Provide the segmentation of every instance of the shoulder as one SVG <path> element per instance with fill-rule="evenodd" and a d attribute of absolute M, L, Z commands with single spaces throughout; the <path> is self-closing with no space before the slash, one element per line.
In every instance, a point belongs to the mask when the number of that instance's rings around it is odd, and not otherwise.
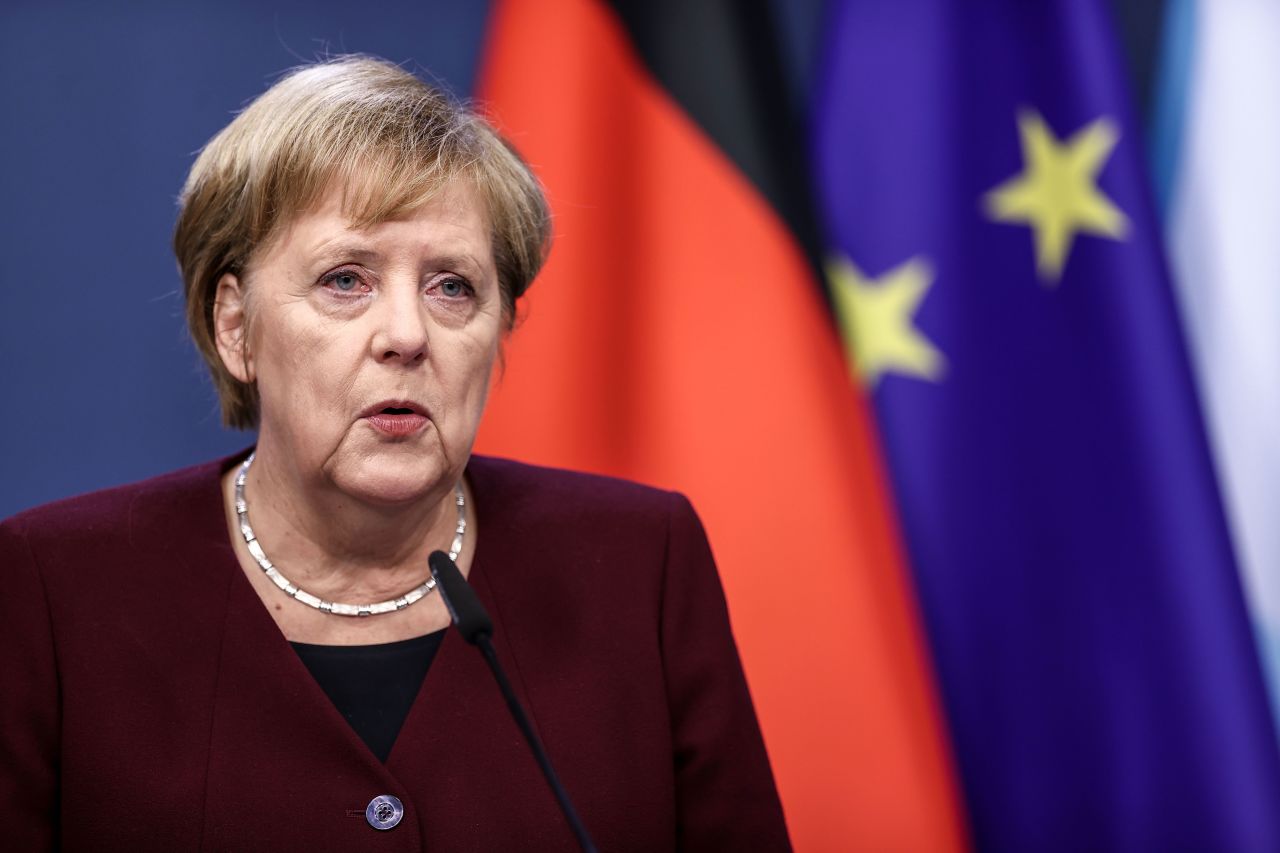
<path fill-rule="evenodd" d="M 192 519 L 204 519 L 212 509 L 216 520 L 222 515 L 219 485 L 221 473 L 232 458 L 207 462 L 136 482 L 67 498 L 26 510 L 0 522 L 0 549 L 9 550 L 22 540 L 29 551 L 38 554 L 42 552 L 89 554 L 100 548 L 110 549 L 112 544 L 130 542 L 150 534 L 187 532 Z"/>
<path fill-rule="evenodd" d="M 488 457 L 473 457 L 468 469 L 477 511 L 485 564 L 502 571 L 500 582 L 525 581 L 516 598 L 528 597 L 531 584 L 554 603 L 579 597 L 597 601 L 614 591 L 619 601 L 656 603 L 666 573 L 688 553 L 703 553 L 708 548 L 702 527 L 688 500 L 681 494 L 610 477 L 536 466 Z"/>
<path fill-rule="evenodd" d="M 487 504 L 498 504 L 506 511 L 522 514 L 551 514 L 586 519 L 621 518 L 666 520 L 673 514 L 693 513 L 688 500 L 681 494 L 614 477 L 529 464 L 493 457 L 473 456 L 467 469 L 473 487 Z"/>

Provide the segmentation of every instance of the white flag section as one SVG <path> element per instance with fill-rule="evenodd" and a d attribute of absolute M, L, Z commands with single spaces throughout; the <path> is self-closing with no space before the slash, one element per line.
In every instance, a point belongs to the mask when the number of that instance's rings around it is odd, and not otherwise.
<path fill-rule="evenodd" d="M 1273 709 L 1280 712 L 1280 3 L 1275 0 L 1202 0 L 1192 3 L 1193 23 L 1181 140 L 1170 190 L 1167 225 L 1169 250 L 1235 544 L 1271 690 Z"/>

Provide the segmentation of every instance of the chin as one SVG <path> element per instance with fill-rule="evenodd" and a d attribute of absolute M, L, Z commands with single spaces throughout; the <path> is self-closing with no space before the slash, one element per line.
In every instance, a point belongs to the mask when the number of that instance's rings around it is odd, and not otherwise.
<path fill-rule="evenodd" d="M 350 478 L 339 478 L 337 484 L 343 491 L 364 502 L 377 505 L 392 506 L 407 504 L 423 498 L 433 490 L 452 489 L 453 483 L 441 483 L 447 474 L 440 465 L 420 465 L 372 462 L 365 465 L 364 469 Z"/>
<path fill-rule="evenodd" d="M 396 483 L 372 484 L 364 488 L 349 490 L 350 494 L 368 504 L 387 507 L 394 507 L 408 505 L 425 497 L 430 490 L 428 484 L 397 482 Z"/>

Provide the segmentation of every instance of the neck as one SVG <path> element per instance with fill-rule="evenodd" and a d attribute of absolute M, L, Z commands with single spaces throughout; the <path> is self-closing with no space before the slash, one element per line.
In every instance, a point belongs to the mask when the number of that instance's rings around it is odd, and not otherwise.
<path fill-rule="evenodd" d="M 393 506 L 367 504 L 341 491 L 323 475 L 306 475 L 290 463 L 291 457 L 261 443 L 247 477 L 245 494 L 254 531 L 272 561 L 293 581 L 319 594 L 326 590 L 336 594 L 394 594 L 420 581 L 427 571 L 427 554 L 436 549 L 448 550 L 453 539 L 457 518 L 453 483 L 443 483 L 420 499 Z"/>

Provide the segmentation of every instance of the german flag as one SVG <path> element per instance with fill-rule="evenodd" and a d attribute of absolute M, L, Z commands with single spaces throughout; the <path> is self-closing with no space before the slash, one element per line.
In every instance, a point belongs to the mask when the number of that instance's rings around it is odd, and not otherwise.
<path fill-rule="evenodd" d="M 794 142 L 766 7 L 733 2 L 598 2 L 594 0 L 500 0 L 493 13 L 479 90 L 481 101 L 546 184 L 555 219 L 555 248 L 511 341 L 479 441 L 479 450 L 531 461 L 611 474 L 684 491 L 700 511 L 716 553 L 740 647 L 795 846 L 800 850 L 873 849 L 948 851 L 965 848 L 964 830 L 940 713 L 868 412 L 852 384 L 816 269 L 803 147 Z"/>

